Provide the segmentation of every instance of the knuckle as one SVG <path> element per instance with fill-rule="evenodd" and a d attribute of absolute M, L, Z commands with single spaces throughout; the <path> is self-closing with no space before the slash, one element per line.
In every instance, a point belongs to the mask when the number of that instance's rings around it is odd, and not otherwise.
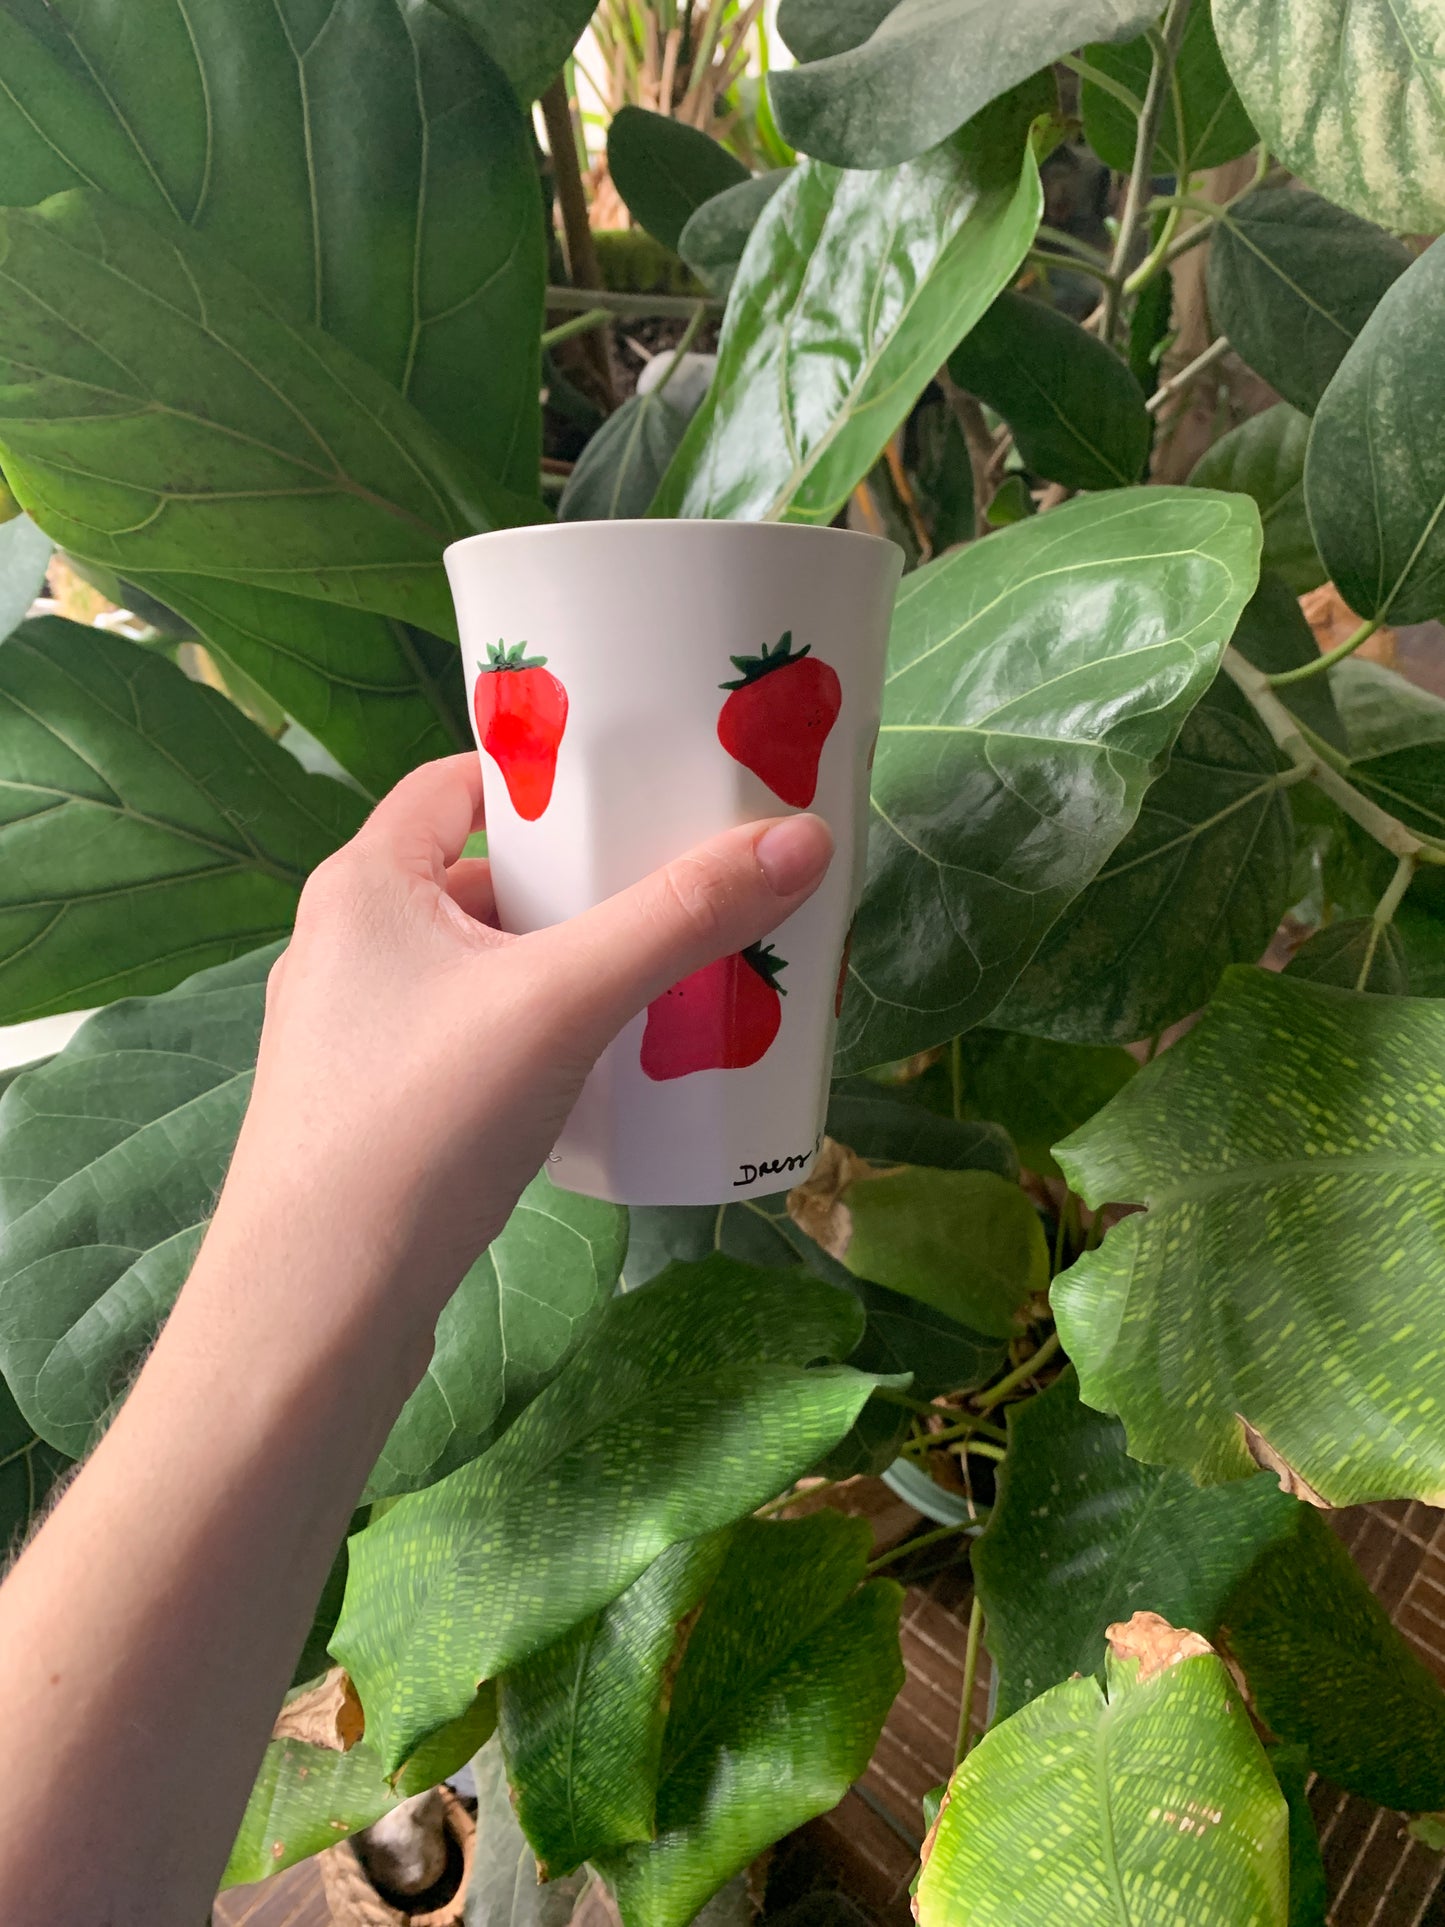
<path fill-rule="evenodd" d="M 346 917 L 354 910 L 362 895 L 362 875 L 349 846 L 344 846 L 325 859 L 310 873 L 301 891 L 296 920 L 298 932 L 308 932 L 332 926 Z"/>

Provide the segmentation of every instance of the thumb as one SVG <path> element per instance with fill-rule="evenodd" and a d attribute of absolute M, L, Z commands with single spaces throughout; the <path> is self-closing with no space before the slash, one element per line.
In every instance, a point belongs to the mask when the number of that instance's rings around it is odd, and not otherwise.
<path fill-rule="evenodd" d="M 722 956 L 742 950 L 776 928 L 818 888 L 833 854 L 833 835 L 820 817 L 802 814 L 735 829 L 711 839 L 577 918 L 525 939 L 556 995 L 601 1049 L 638 1012 L 678 981 Z"/>

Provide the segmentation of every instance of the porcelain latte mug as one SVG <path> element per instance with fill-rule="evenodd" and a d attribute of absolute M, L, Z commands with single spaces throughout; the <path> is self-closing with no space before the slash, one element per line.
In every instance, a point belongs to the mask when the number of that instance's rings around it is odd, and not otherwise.
<path fill-rule="evenodd" d="M 489 850 L 501 927 L 520 935 L 579 914 L 710 836 L 735 825 L 809 809 L 827 819 L 838 850 L 821 889 L 763 943 L 700 971 L 654 1001 L 607 1050 L 590 1077 L 547 1166 L 560 1187 L 625 1204 L 709 1205 L 777 1192 L 802 1180 L 821 1145 L 848 932 L 863 884 L 869 782 L 891 612 L 902 569 L 901 551 L 884 539 L 808 526 L 652 520 L 530 527 L 466 538 L 446 551 L 484 780 Z"/>

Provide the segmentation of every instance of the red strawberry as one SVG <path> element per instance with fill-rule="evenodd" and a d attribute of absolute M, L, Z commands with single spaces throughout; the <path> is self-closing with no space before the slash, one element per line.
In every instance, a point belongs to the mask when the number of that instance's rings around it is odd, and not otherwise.
<path fill-rule="evenodd" d="M 809 654 L 809 645 L 794 653 L 791 632 L 787 632 L 771 652 L 765 647 L 760 657 L 732 657 L 741 674 L 738 680 L 720 685 L 730 691 L 718 721 L 718 738 L 729 755 L 759 776 L 778 797 L 797 808 L 807 808 L 815 797 L 821 752 L 841 709 L 841 685 L 832 667 Z"/>
<path fill-rule="evenodd" d="M 507 651 L 501 643 L 489 649 L 489 662 L 478 678 L 473 699 L 479 741 L 501 769 L 513 807 L 524 820 L 535 821 L 545 812 L 553 791 L 558 753 L 568 716 L 568 697 L 563 684 L 545 667 L 546 657 L 526 657 L 524 642 Z"/>
<path fill-rule="evenodd" d="M 773 1043 L 781 1025 L 781 996 L 786 994 L 775 981 L 786 962 L 775 957 L 771 946 L 754 945 L 742 952 L 727 956 L 686 977 L 649 1005 L 641 1052 L 641 1068 L 651 1080 L 663 1081 L 710 1069 L 744 1068 L 759 1062 Z"/>

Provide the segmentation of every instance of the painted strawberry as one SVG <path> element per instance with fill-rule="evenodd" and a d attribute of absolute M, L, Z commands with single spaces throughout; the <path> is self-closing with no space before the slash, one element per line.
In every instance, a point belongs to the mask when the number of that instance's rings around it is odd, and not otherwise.
<path fill-rule="evenodd" d="M 664 1081 L 711 1069 L 745 1068 L 760 1061 L 777 1037 L 781 1022 L 781 997 L 786 994 L 776 980 L 786 963 L 774 955 L 771 946 L 753 945 L 743 952 L 731 954 L 681 980 L 649 1005 L 641 1050 L 641 1068 L 650 1079 Z"/>
<path fill-rule="evenodd" d="M 474 705 L 479 742 L 501 769 L 513 807 L 524 820 L 535 821 L 544 813 L 552 796 L 558 755 L 568 716 L 568 696 L 562 683 L 545 667 L 546 657 L 527 657 L 525 642 L 508 649 L 501 643 L 489 649 L 489 660 L 476 682 Z"/>
<path fill-rule="evenodd" d="M 790 630 L 771 652 L 765 647 L 761 656 L 731 658 L 741 674 L 737 680 L 720 685 L 730 692 L 719 716 L 718 737 L 728 754 L 755 773 L 781 800 L 802 810 L 814 801 L 821 752 L 841 710 L 841 685 L 833 668 L 810 654 L 810 645 L 794 652 Z"/>

